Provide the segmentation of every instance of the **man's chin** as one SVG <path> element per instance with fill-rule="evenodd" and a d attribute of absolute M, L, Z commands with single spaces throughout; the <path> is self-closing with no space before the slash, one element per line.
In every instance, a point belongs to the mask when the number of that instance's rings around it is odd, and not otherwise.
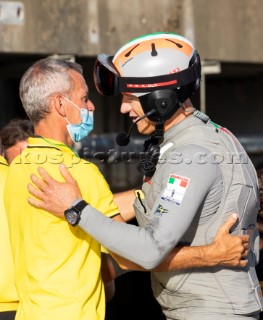
<path fill-rule="evenodd" d="M 154 127 L 148 126 L 143 128 L 138 127 L 138 130 L 140 134 L 145 135 L 149 135 L 153 133 L 155 129 Z"/>

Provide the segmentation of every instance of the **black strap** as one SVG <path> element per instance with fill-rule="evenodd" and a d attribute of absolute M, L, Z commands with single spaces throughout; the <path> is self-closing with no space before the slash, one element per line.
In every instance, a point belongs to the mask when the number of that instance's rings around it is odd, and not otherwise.
<path fill-rule="evenodd" d="M 119 83 L 118 84 L 119 88 L 119 92 L 136 92 L 151 92 L 155 91 L 159 89 L 176 88 L 184 86 L 196 81 L 197 79 L 201 77 L 201 71 L 200 62 L 196 61 L 192 66 L 187 69 L 181 71 L 176 73 L 172 73 L 167 75 L 163 75 L 150 77 L 122 77 L 118 78 Z M 174 83 L 168 83 L 174 81 Z"/>
<path fill-rule="evenodd" d="M 79 201 L 76 205 L 72 206 L 80 213 L 82 212 L 82 210 L 89 204 L 84 200 Z"/>

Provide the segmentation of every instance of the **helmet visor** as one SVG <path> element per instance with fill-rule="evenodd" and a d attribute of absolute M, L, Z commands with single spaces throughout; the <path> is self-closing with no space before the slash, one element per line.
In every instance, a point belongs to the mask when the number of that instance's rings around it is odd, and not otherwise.
<path fill-rule="evenodd" d="M 118 83 L 119 75 L 117 71 L 111 61 L 112 61 L 113 56 L 111 56 L 104 54 L 100 54 L 97 58 L 95 63 L 94 68 L 93 76 L 95 85 L 98 92 L 102 95 L 106 96 L 110 96 L 117 95 L 119 92 L 118 87 Z"/>
<path fill-rule="evenodd" d="M 112 96 L 121 93 L 146 93 L 158 90 L 179 88 L 195 81 L 201 77 L 201 73 L 200 62 L 198 61 L 188 68 L 179 72 L 169 74 L 150 77 L 121 77 L 112 62 L 113 56 L 105 54 L 100 54 L 95 62 L 93 75 L 96 88 L 101 95 L 108 96 Z"/>

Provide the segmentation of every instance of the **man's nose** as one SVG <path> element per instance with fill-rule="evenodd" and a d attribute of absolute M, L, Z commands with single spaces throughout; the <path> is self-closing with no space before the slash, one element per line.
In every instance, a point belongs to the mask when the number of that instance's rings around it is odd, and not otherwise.
<path fill-rule="evenodd" d="M 120 107 L 120 112 L 124 114 L 130 112 L 131 110 L 131 104 L 127 102 L 123 101 L 122 100 L 121 109 Z"/>
<path fill-rule="evenodd" d="M 94 111 L 95 109 L 95 107 L 91 100 L 88 100 L 87 105 L 87 109 L 90 111 Z"/>

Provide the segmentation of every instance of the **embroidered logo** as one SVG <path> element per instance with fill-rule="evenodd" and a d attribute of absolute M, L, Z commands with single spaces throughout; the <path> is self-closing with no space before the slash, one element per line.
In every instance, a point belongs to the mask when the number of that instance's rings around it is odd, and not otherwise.
<path fill-rule="evenodd" d="M 163 196 L 162 194 L 161 199 L 179 205 L 181 204 L 186 191 L 189 185 L 190 179 L 190 178 L 185 177 L 174 174 L 170 174 L 168 180 L 166 188 L 164 191 Z"/>
<path fill-rule="evenodd" d="M 162 205 L 158 205 L 158 206 L 155 211 L 154 214 L 158 216 L 161 216 L 166 213 L 169 213 L 169 210 L 164 208 Z"/>

